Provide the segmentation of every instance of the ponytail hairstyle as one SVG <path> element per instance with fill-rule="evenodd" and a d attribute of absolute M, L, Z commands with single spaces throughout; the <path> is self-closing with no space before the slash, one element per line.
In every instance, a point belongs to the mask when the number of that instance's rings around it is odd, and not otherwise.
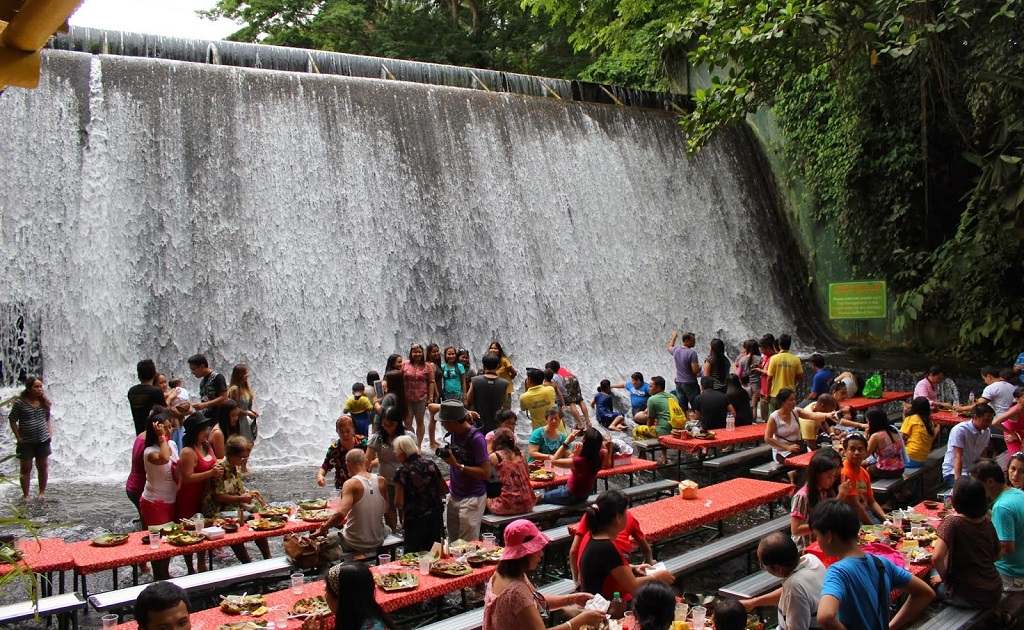
<path fill-rule="evenodd" d="M 600 494 L 595 503 L 589 506 L 585 513 L 586 524 L 591 533 L 603 533 L 614 520 L 618 516 L 625 513 L 628 505 L 627 499 L 621 491 L 613 489 Z"/>
<path fill-rule="evenodd" d="M 584 435 L 580 452 L 580 456 L 587 461 L 593 471 L 597 471 L 601 469 L 602 461 L 601 452 L 601 448 L 603 444 L 603 436 L 596 428 L 592 427 L 588 429 Z"/>
<path fill-rule="evenodd" d="M 916 415 L 920 417 L 929 435 L 935 434 L 934 426 L 930 418 L 931 408 L 931 403 L 926 397 L 917 397 L 912 401 L 910 409 L 910 415 Z"/>
<path fill-rule="evenodd" d="M 512 452 L 515 456 L 520 456 L 521 452 L 516 443 L 516 439 L 513 432 L 506 428 L 498 428 L 494 433 L 492 447 L 494 452 L 505 450 Z"/>

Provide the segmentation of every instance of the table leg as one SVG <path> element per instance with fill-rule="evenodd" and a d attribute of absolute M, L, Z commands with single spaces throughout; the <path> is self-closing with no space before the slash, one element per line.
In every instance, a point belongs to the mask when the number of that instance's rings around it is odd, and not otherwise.
<path fill-rule="evenodd" d="M 139 576 L 138 565 L 132 565 L 132 575 L 133 585 L 139 585 Z"/>
<path fill-rule="evenodd" d="M 117 590 L 118 588 L 118 569 L 115 567 L 112 571 L 113 590 Z"/>
<path fill-rule="evenodd" d="M 65 572 L 62 569 L 59 573 L 59 593 L 64 594 L 66 590 Z"/>

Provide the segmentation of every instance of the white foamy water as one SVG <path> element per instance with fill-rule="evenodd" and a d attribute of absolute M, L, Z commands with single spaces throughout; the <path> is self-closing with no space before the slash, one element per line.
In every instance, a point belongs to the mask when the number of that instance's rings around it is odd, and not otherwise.
<path fill-rule="evenodd" d="M 633 370 L 673 377 L 672 361 L 664 349 L 672 328 L 695 330 L 703 358 L 710 336 L 721 335 L 733 349 L 745 338 L 796 330 L 803 306 L 790 297 L 791 264 L 775 242 L 782 234 L 750 140 L 740 133 L 726 133 L 692 162 L 684 157 L 684 140 L 672 116 L 658 112 L 394 82 L 231 68 L 167 61 L 47 51 L 39 90 L 8 90 L 0 99 L 0 187 L 3 291 L 0 300 L 39 325 L 46 387 L 55 411 L 54 476 L 125 477 L 133 428 L 125 396 L 139 358 L 152 357 L 164 373 L 184 375 L 187 389 L 197 389 L 184 361 L 202 351 L 226 377 L 235 362 L 248 363 L 262 418 L 257 456 L 264 464 L 309 464 L 321 458 L 351 384 L 415 341 L 468 346 L 476 363 L 490 340 L 498 337 L 520 369 L 556 358 L 579 375 L 587 399 L 600 378 L 623 380 Z"/>

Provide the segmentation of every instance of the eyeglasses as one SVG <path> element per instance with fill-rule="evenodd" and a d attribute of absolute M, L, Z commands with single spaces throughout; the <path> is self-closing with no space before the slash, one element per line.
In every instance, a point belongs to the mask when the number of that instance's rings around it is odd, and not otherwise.
<path fill-rule="evenodd" d="M 534 591 L 532 595 L 535 602 L 541 615 L 545 617 L 549 615 L 549 609 L 548 604 L 544 596 L 538 591 Z"/>

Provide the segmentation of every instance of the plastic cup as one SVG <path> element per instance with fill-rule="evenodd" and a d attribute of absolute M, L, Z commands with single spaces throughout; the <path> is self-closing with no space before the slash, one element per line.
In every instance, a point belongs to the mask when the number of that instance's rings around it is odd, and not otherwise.
<path fill-rule="evenodd" d="M 392 558 L 390 554 L 380 554 L 378 557 L 378 565 L 381 566 L 387 565 L 391 562 Z"/>
<path fill-rule="evenodd" d="M 552 460 L 549 459 L 544 461 L 544 469 L 547 471 L 552 471 L 553 469 L 553 464 Z"/>
<path fill-rule="evenodd" d="M 332 490 L 331 495 L 329 501 L 329 508 L 332 510 L 337 510 L 340 504 L 341 492 L 340 490 Z"/>
<path fill-rule="evenodd" d="M 418 558 L 420 575 L 429 575 L 432 558 L 430 555 L 423 555 Z"/>
<path fill-rule="evenodd" d="M 106 614 L 101 617 L 102 627 L 104 630 L 108 629 L 113 628 L 117 625 L 118 619 L 118 614 Z"/>
<path fill-rule="evenodd" d="M 482 537 L 483 549 L 493 549 L 495 546 L 495 535 L 490 533 L 485 533 Z"/>
<path fill-rule="evenodd" d="M 293 594 L 299 595 L 303 593 L 304 581 L 304 575 L 301 573 L 294 573 L 290 575 L 291 583 L 291 589 Z"/>
<path fill-rule="evenodd" d="M 893 523 L 896 528 L 903 528 L 903 519 L 904 515 L 903 515 L 902 511 L 895 511 L 893 514 Z"/>
<path fill-rule="evenodd" d="M 696 630 L 703 630 L 706 617 L 706 608 L 702 606 L 696 606 L 691 610 L 692 620 L 692 627 Z"/>
<path fill-rule="evenodd" d="M 689 609 L 688 604 L 684 603 L 677 603 L 675 607 L 674 620 L 676 621 L 685 622 Z"/>
<path fill-rule="evenodd" d="M 158 549 L 160 545 L 160 526 L 149 526 L 149 533 L 150 549 Z"/>
<path fill-rule="evenodd" d="M 273 618 L 276 628 L 281 629 L 286 628 L 288 624 L 288 608 L 285 606 L 279 606 L 274 609 Z"/>

